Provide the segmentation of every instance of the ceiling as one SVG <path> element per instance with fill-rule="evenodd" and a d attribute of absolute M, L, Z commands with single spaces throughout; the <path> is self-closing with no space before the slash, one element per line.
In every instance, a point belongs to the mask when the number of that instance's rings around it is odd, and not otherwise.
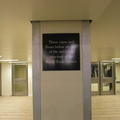
<path fill-rule="evenodd" d="M 118 0 L 0 0 L 0 55 L 3 56 L 1 59 L 18 59 L 21 61 L 27 61 L 31 62 L 32 60 L 32 26 L 30 22 L 30 21 L 39 20 L 94 20 L 91 24 L 91 47 L 92 45 L 91 52 L 91 57 L 92 61 L 104 60 L 105 59 L 110 59 L 111 55 L 107 55 L 112 53 L 112 57 L 120 57 L 119 50 L 120 50 L 119 45 L 119 35 L 116 36 L 113 32 L 118 31 L 115 33 L 120 34 L 119 31 L 120 24 L 118 25 L 120 17 L 119 13 L 120 9 L 119 4 L 120 6 L 120 1 Z M 106 37 L 107 38 L 113 41 L 105 42 L 107 41 Z M 112 34 L 114 37 L 114 39 L 111 39 Z M 99 40 L 103 41 L 104 39 L 105 44 Z M 115 44 L 114 44 L 115 39 L 117 39 Z M 112 28 L 112 31 L 109 29 Z"/>

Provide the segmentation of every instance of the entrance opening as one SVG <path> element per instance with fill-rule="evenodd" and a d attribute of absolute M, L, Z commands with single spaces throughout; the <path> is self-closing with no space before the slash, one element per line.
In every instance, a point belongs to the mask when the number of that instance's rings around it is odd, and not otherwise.
<path fill-rule="evenodd" d="M 99 93 L 100 89 L 99 91 L 100 87 L 99 83 L 100 85 L 99 81 L 100 83 L 99 78 L 100 74 L 99 73 L 99 62 L 95 62 L 97 63 L 92 63 L 91 66 L 91 80 L 92 82 L 91 87 L 92 91 L 92 95 L 97 95 L 101 93 Z"/>
<path fill-rule="evenodd" d="M 118 88 L 118 84 L 116 89 L 116 75 L 115 68 L 115 64 L 116 63 L 112 62 L 107 61 L 109 62 L 104 62 L 92 63 L 91 66 L 91 83 L 92 91 L 92 95 L 114 95 L 116 94 L 116 90 L 118 90 L 119 86 Z"/>
<path fill-rule="evenodd" d="M 27 64 L 13 64 L 12 67 L 12 92 L 13 96 L 27 96 L 28 94 L 28 77 L 27 73 L 28 75 Z"/>

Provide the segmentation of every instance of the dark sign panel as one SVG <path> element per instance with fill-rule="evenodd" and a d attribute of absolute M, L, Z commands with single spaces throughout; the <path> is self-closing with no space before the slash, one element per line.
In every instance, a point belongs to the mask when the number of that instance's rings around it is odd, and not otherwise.
<path fill-rule="evenodd" d="M 61 33 L 59 34 L 43 34 L 43 70 L 45 71 L 50 70 L 48 71 L 53 70 L 80 70 L 80 52 L 79 37 L 79 33 L 65 33 L 61 34 Z"/>

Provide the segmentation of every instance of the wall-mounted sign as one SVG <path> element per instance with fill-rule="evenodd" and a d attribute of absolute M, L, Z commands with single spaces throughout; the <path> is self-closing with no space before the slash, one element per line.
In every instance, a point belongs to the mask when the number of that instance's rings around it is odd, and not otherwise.
<path fill-rule="evenodd" d="M 44 72 L 46 70 L 56 70 L 54 71 L 59 70 L 80 70 L 80 49 L 79 40 L 80 38 L 79 33 L 60 33 L 58 34 L 43 34 L 43 68 Z"/>

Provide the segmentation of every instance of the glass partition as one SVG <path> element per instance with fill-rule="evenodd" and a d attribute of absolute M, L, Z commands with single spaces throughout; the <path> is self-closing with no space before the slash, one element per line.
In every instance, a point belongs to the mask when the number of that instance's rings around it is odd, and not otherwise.
<path fill-rule="evenodd" d="M 109 87 L 109 83 L 103 83 L 103 91 L 110 91 Z"/>
<path fill-rule="evenodd" d="M 103 63 L 103 67 L 102 65 L 103 69 L 103 77 L 112 77 L 112 71 L 113 67 L 112 69 L 112 63 Z"/>
<path fill-rule="evenodd" d="M 91 90 L 95 92 L 96 91 L 98 91 L 98 87 L 99 89 L 98 84 L 99 83 L 92 83 L 91 86 Z"/>
<path fill-rule="evenodd" d="M 98 78 L 98 64 L 92 64 L 91 67 L 91 78 Z"/>
<path fill-rule="evenodd" d="M 13 71 L 14 69 L 14 79 L 21 79 L 19 78 L 26 79 L 27 78 L 27 74 L 26 70 L 27 66 L 25 65 L 15 65 Z"/>
<path fill-rule="evenodd" d="M 99 95 L 100 94 L 100 90 L 99 87 L 100 89 L 100 85 L 99 82 L 100 84 L 99 80 L 100 82 L 99 74 L 99 62 L 93 62 L 91 65 L 91 87 L 92 95 Z"/>

